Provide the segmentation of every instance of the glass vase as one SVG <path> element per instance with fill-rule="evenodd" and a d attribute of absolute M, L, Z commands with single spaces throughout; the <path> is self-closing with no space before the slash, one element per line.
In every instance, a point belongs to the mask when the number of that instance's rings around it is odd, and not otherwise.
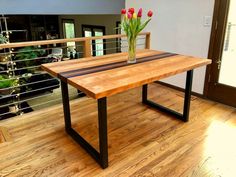
<path fill-rule="evenodd" d="M 136 38 L 130 38 L 128 41 L 128 61 L 126 62 L 131 63 L 136 63 L 136 40 L 137 42 Z"/>

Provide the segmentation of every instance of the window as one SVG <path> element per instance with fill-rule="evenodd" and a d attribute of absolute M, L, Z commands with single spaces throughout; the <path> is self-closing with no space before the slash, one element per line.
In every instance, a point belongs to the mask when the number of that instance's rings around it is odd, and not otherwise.
<path fill-rule="evenodd" d="M 105 27 L 103 26 L 84 25 L 82 25 L 83 38 L 84 37 L 101 36 L 105 35 Z M 91 50 L 93 52 L 91 52 L 93 56 L 100 56 L 105 54 L 105 40 L 101 39 L 96 39 L 98 40 L 92 41 Z"/>
<path fill-rule="evenodd" d="M 75 27 L 74 20 L 63 20 L 63 28 L 64 38 L 75 38 Z M 75 42 L 67 42 L 67 46 L 71 46 L 70 48 L 76 49 L 75 48 L 75 44 L 76 46 Z"/>

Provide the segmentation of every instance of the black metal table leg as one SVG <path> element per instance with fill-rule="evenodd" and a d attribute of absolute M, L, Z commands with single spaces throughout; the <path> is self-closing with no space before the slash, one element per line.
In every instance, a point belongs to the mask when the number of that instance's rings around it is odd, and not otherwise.
<path fill-rule="evenodd" d="M 98 100 L 98 112 L 99 132 L 99 146 L 100 152 L 99 152 L 93 147 L 77 132 L 71 127 L 71 122 L 70 107 L 69 103 L 68 84 L 63 81 L 61 81 L 61 86 L 63 105 L 64 115 L 65 125 L 65 129 L 68 134 L 95 159 L 101 166 L 104 169 L 108 167 L 108 155 L 107 134 L 107 104 L 106 97 L 99 99 Z"/>
<path fill-rule="evenodd" d="M 193 70 L 191 70 L 187 72 L 186 84 L 185 89 L 185 97 L 184 101 L 183 116 L 184 121 L 187 122 L 189 119 L 189 112 L 190 108 L 191 94 L 192 86 L 193 74 Z"/>
<path fill-rule="evenodd" d="M 154 108 L 166 113 L 167 113 L 185 122 L 187 122 L 189 119 L 189 112 L 190 108 L 191 94 L 192 86 L 193 74 L 193 70 L 191 70 L 187 72 L 186 84 L 185 89 L 185 94 L 184 103 L 183 114 L 182 114 L 170 109 L 156 103 L 155 103 L 147 98 L 148 94 L 148 85 L 143 85 L 142 90 L 142 102 L 147 105 Z"/>
<path fill-rule="evenodd" d="M 148 85 L 146 84 L 147 85 L 143 85 L 142 90 L 142 102 L 145 103 L 147 102 L 147 93 Z"/>
<path fill-rule="evenodd" d="M 100 157 L 100 163 L 103 169 L 104 168 L 108 167 L 108 153 L 107 136 L 107 104 L 106 97 L 103 98 L 99 99 L 98 100 L 98 108 L 99 130 L 99 139 Z"/>
<path fill-rule="evenodd" d="M 65 128 L 66 132 L 67 130 L 68 132 L 71 127 L 71 122 L 70 107 L 69 102 L 68 87 L 67 83 L 66 83 L 62 81 L 61 80 L 61 84 L 62 98 L 63 106 L 64 114 Z"/>

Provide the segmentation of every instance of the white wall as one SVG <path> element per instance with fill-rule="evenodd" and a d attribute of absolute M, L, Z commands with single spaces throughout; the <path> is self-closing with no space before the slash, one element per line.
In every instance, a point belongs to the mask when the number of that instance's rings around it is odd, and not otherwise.
<path fill-rule="evenodd" d="M 151 48 L 153 49 L 160 50 L 182 54 L 189 55 L 206 58 L 208 56 L 208 52 L 211 29 L 211 25 L 204 26 L 204 16 L 210 16 L 210 25 L 212 20 L 214 5 L 214 0 L 140 0 L 136 1 L 132 0 L 126 0 L 126 8 L 133 7 L 137 9 L 141 7 L 146 11 L 150 9 L 155 13 L 152 20 L 146 29 L 146 31 L 151 31 Z M 201 94 L 203 93 L 205 76 L 206 66 L 195 70 L 194 69 L 193 91 Z M 186 72 L 173 77 L 165 79 L 164 82 L 180 87 L 185 88 L 185 82 Z"/>

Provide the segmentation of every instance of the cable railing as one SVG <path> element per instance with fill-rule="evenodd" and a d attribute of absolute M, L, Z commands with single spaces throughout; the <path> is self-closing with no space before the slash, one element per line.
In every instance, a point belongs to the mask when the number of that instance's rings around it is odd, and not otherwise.
<path fill-rule="evenodd" d="M 111 35 L 95 37 L 89 37 L 66 39 L 62 39 L 37 41 L 14 43 L 0 44 L 0 120 L 19 115 L 46 107 L 57 104 L 61 102 L 61 98 L 60 83 L 58 79 L 54 78 L 41 69 L 41 64 L 71 60 L 87 57 L 91 57 L 110 54 L 120 52 L 127 51 L 128 45 L 126 35 Z M 137 39 L 137 48 L 150 48 L 150 33 L 141 33 Z M 84 94 L 72 87 L 69 87 L 70 93 L 70 98 L 72 99 L 80 97 Z M 70 42 L 75 43 L 72 46 Z"/>
<path fill-rule="evenodd" d="M 25 84 L 24 84 L 17 86 L 10 87 L 1 89 L 1 90 L 14 89 L 16 88 L 28 86 L 40 83 L 42 83 L 47 81 L 51 81 L 55 79 L 53 78 L 49 79 L 47 79 L 38 81 Z M 1 100 L 1 96 L 0 98 Z"/>

